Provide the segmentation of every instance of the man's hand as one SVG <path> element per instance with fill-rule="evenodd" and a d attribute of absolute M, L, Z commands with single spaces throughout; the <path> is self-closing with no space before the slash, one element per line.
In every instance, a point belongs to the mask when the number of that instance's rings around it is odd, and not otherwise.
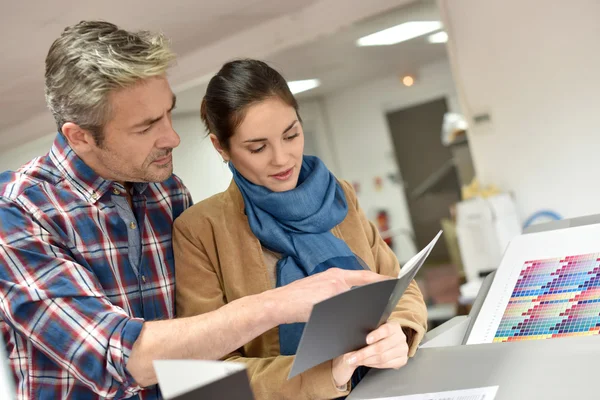
<path fill-rule="evenodd" d="M 337 386 L 341 387 L 347 384 L 356 368 L 360 366 L 364 366 L 381 369 L 398 369 L 404 366 L 407 362 L 409 349 L 405 335 L 399 323 L 395 322 L 388 322 L 369 334 L 367 338 L 368 345 L 360 350 L 343 355 L 333 360 L 332 369 L 333 377 Z"/>
<path fill-rule="evenodd" d="M 369 271 L 354 271 L 332 268 L 326 271 L 294 282 L 288 285 L 262 293 L 269 304 L 270 304 L 280 324 L 299 322 L 307 322 L 314 304 L 346 291 L 355 286 L 359 286 L 392 278 Z"/>

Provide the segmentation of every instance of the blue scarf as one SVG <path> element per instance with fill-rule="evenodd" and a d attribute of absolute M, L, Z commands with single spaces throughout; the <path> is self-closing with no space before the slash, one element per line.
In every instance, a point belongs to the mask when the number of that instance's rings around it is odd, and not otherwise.
<path fill-rule="evenodd" d="M 304 156 L 298 183 L 295 189 L 284 192 L 273 192 L 265 187 L 253 184 L 246 179 L 230 164 L 234 179 L 242 194 L 245 204 L 245 210 L 251 230 L 264 247 L 283 255 L 276 265 L 277 279 L 277 287 L 284 286 L 296 280 L 336 267 L 349 270 L 364 270 L 362 261 L 357 258 L 344 241 L 335 237 L 330 231 L 344 220 L 348 211 L 348 205 L 342 188 L 334 176 L 319 158 L 312 156 Z M 304 323 L 279 325 L 280 352 L 283 355 L 295 355 L 304 327 Z"/>

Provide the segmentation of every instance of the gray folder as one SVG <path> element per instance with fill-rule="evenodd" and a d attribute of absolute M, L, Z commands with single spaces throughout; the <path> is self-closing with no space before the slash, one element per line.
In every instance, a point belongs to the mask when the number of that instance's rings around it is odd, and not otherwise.
<path fill-rule="evenodd" d="M 288 379 L 293 377 L 317 365 L 349 352 L 359 350 L 367 345 L 366 338 L 369 333 L 387 321 L 401 297 L 427 258 L 442 232 L 440 231 L 430 244 L 408 262 L 397 279 L 392 279 L 358 287 L 338 295 L 315 305 L 304 329 Z"/>

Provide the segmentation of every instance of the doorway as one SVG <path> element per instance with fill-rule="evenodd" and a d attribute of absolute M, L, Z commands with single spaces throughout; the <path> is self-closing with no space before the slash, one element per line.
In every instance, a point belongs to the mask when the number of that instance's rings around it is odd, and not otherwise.
<path fill-rule="evenodd" d="M 387 120 L 392 137 L 396 158 L 401 175 L 414 231 L 416 244 L 419 250 L 427 245 L 441 228 L 441 219 L 450 217 L 450 207 L 460 200 L 460 186 L 451 151 L 441 143 L 441 132 L 444 116 L 448 110 L 446 99 L 440 98 L 429 102 L 387 113 Z M 450 259 L 447 244 L 441 239 L 434 248 L 428 260 L 434 263 L 448 263 Z"/>

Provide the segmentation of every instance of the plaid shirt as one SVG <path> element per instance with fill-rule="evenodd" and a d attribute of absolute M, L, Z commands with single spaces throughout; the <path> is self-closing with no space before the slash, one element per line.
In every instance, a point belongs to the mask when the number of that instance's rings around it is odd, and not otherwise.
<path fill-rule="evenodd" d="M 33 160 L 16 172 L 7 172 L 0 175 L 0 326 L 20 399 L 75 399 L 121 398 L 158 399 L 162 397 L 156 386 L 141 390 L 125 368 L 134 343 L 145 320 L 174 318 L 174 269 L 171 242 L 171 224 L 191 203 L 189 192 L 175 175 L 163 183 L 134 184 L 132 210 L 125 199 L 123 185 L 99 177 L 69 147 L 62 135 L 58 134 L 49 154 Z M 124 220 L 123 208 L 131 215 L 131 220 Z"/>

